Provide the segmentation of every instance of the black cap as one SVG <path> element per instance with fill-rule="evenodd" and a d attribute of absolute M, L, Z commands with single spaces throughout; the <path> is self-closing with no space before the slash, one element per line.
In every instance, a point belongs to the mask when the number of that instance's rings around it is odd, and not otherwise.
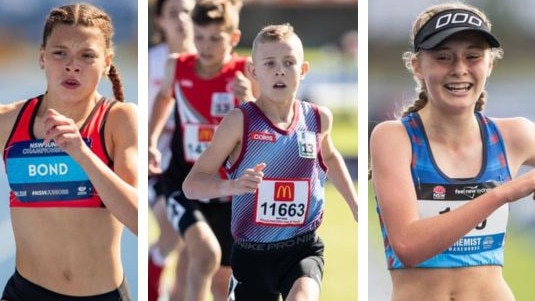
<path fill-rule="evenodd" d="M 414 51 L 416 52 L 422 49 L 427 50 L 432 49 L 454 34 L 465 31 L 475 31 L 480 33 L 487 41 L 491 47 L 496 48 L 501 46 L 497 39 L 493 36 L 483 20 L 476 14 L 468 10 L 460 9 L 452 9 L 443 11 L 435 15 L 423 25 L 414 38 Z"/>

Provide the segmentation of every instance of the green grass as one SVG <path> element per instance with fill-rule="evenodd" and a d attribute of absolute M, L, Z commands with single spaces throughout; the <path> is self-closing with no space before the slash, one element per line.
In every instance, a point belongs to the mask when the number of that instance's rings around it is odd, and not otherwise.
<path fill-rule="evenodd" d="M 533 230 L 528 233 L 519 231 L 517 227 L 515 227 L 514 221 L 510 221 L 506 242 L 505 252 L 504 275 L 505 279 L 511 288 L 515 296 L 517 301 L 529 301 L 534 300 L 535 295 L 533 285 L 532 283 L 535 278 L 535 259 L 534 261 L 535 248 L 533 242 Z"/>
<path fill-rule="evenodd" d="M 517 301 L 529 301 L 534 300 L 534 291 L 532 283 L 535 278 L 535 247 L 529 233 L 519 231 L 510 217 L 505 248 L 505 260 L 503 272 L 506 281 L 515 295 Z M 376 203 L 374 199 L 373 190 L 370 184 L 369 190 L 368 209 L 368 227 L 370 251 L 381 252 L 381 257 L 383 257 L 383 248 L 381 234 L 376 209 Z M 371 284 L 370 285 L 380 286 L 381 284 L 377 283 Z"/>
<path fill-rule="evenodd" d="M 335 146 L 340 152 L 343 156 L 356 156 L 358 152 L 357 147 L 358 136 L 357 125 L 358 123 L 357 112 L 333 112 L 333 117 L 332 140 Z"/>
<path fill-rule="evenodd" d="M 320 228 L 319 233 L 325 244 L 325 272 L 323 282 L 322 294 L 320 300 L 325 301 L 343 300 L 344 301 L 357 301 L 357 226 L 348 207 L 343 199 L 330 183 L 326 188 L 326 204 L 324 222 Z"/>

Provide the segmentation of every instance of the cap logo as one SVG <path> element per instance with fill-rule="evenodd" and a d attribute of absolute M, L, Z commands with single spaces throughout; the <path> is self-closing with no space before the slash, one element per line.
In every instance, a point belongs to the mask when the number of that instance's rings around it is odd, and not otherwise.
<path fill-rule="evenodd" d="M 436 23 L 435 28 L 436 29 L 452 24 L 470 24 L 478 27 L 482 27 L 483 22 L 481 19 L 473 15 L 466 13 L 456 12 L 458 13 L 449 13 L 442 16 L 438 18 Z"/>
<path fill-rule="evenodd" d="M 414 50 L 418 51 L 421 49 L 431 49 L 435 47 L 453 34 L 463 31 L 471 30 L 479 32 L 487 41 L 491 47 L 500 47 L 500 44 L 495 37 L 491 34 L 487 24 L 485 23 L 484 18 L 471 11 L 463 9 L 453 9 L 440 12 L 431 17 L 428 21 L 424 23 L 415 35 L 413 42 Z"/>

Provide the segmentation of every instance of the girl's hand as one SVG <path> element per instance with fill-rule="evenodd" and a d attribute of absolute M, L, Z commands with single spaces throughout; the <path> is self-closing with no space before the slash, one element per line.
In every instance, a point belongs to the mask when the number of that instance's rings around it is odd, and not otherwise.
<path fill-rule="evenodd" d="M 44 134 L 45 132 L 44 144 L 48 144 L 50 141 L 54 141 L 55 145 L 73 157 L 75 157 L 76 152 L 80 151 L 84 147 L 86 146 L 80 134 L 79 129 L 73 120 L 59 113 L 53 109 L 48 109 L 45 114 L 43 124 Z"/>
<path fill-rule="evenodd" d="M 499 187 L 502 191 L 504 198 L 507 202 L 513 202 L 525 197 L 529 196 L 530 194 L 535 193 L 535 168 L 534 170 L 529 171 L 510 181 Z M 535 200 L 535 195 L 533 197 Z"/>

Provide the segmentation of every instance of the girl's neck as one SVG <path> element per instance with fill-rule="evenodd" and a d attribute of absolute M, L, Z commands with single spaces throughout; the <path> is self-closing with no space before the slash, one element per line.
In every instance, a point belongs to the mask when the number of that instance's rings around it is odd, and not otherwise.
<path fill-rule="evenodd" d="M 43 100 L 38 112 L 38 116 L 42 116 L 49 109 L 53 109 L 59 113 L 74 120 L 76 123 L 84 121 L 90 113 L 98 101 L 102 96 L 96 92 L 91 94 L 87 99 L 81 100 L 66 101 L 48 92 L 44 95 Z"/>
<path fill-rule="evenodd" d="M 473 112 L 467 112 L 455 115 L 448 115 L 438 111 L 426 108 L 418 111 L 426 130 L 426 133 L 430 139 L 436 139 L 444 141 L 459 142 L 467 139 L 471 139 L 475 137 L 479 137 L 480 133 L 479 124 L 475 115 Z"/>

